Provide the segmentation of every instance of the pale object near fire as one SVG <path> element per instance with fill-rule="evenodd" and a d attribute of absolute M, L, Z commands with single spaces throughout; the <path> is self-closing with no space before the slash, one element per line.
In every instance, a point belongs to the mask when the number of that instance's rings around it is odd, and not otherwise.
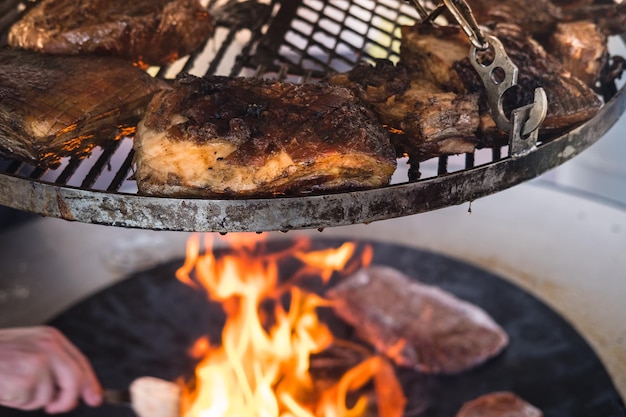
<path fill-rule="evenodd" d="M 180 401 L 181 389 L 176 383 L 153 377 L 140 377 L 132 382 L 129 389 L 132 408 L 136 412 L 139 417 L 179 417 L 180 413 Z"/>

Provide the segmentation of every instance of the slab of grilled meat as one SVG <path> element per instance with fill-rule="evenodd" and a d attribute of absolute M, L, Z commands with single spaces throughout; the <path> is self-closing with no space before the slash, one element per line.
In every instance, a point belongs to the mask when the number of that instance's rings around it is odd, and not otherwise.
<path fill-rule="evenodd" d="M 461 409 L 456 415 L 456 417 L 542 417 L 543 413 L 538 409 L 515 394 L 510 392 L 503 391 L 486 394 L 464 404 Z"/>
<path fill-rule="evenodd" d="M 548 113 L 539 131 L 544 136 L 563 131 L 587 120 L 595 114 L 602 104 L 593 90 L 569 72 L 553 57 L 515 25 L 499 24 L 491 31 L 502 43 L 509 57 L 519 67 L 518 86 L 515 94 L 511 94 L 504 103 L 505 111 L 533 102 L 534 90 L 538 87 L 544 87 L 548 100 Z M 499 134 L 487 110 L 484 86 L 476 71 L 469 62 L 469 42 L 460 28 L 456 26 L 438 26 L 427 24 L 420 24 L 410 27 L 402 27 L 401 61 L 408 69 L 433 82 L 445 90 L 460 93 L 470 93 L 479 92 L 482 98 L 481 105 L 481 127 L 478 136 L 487 143 L 494 140 Z"/>
<path fill-rule="evenodd" d="M 19 158 L 40 166 L 56 165 L 63 156 L 81 157 L 87 154 L 97 145 L 104 145 L 113 140 L 127 128 L 133 128 L 143 114 L 145 107 L 155 92 L 168 87 L 164 82 L 153 78 L 127 61 L 110 57 L 80 56 L 66 57 L 45 55 L 28 51 L 0 50 L 0 151 L 8 156 Z"/>
<path fill-rule="evenodd" d="M 626 3 L 600 2 L 595 2 L 587 0 L 582 0 L 571 2 L 566 6 L 563 0 L 554 1 L 544 0 L 527 1 L 523 0 L 509 0 L 505 2 L 497 0 L 472 0 L 471 5 L 472 10 L 478 23 L 485 25 L 496 23 L 514 23 L 522 28 L 524 32 L 542 42 L 550 36 L 558 23 L 585 21 L 596 23 L 604 34 L 623 34 L 626 27 Z"/>
<path fill-rule="evenodd" d="M 438 288 L 420 283 L 391 267 L 373 266 L 358 271 L 328 290 L 326 294 L 331 300 L 335 313 L 354 327 L 358 335 L 375 347 L 378 351 L 390 357 L 397 365 L 414 368 L 423 373 L 458 373 L 477 366 L 501 352 L 508 343 L 508 336 L 503 330 L 485 311 Z"/>
<path fill-rule="evenodd" d="M 391 139 L 399 157 L 409 155 L 413 163 L 440 155 L 473 152 L 476 144 L 476 132 L 479 126 L 478 93 L 462 94 L 441 90 L 437 85 L 410 72 L 403 65 L 395 66 L 390 62 L 381 60 L 374 66 L 364 63 L 358 65 L 350 72 L 331 75 L 328 79 L 331 84 L 344 86 L 352 90 L 373 109 L 379 120 L 391 132 Z"/>
<path fill-rule="evenodd" d="M 8 39 L 11 46 L 52 54 L 103 54 L 120 56 L 138 62 L 154 65 L 166 64 L 203 46 L 212 33 L 213 25 L 211 16 L 198 0 L 94 0 L 82 1 L 60 0 L 43 0 L 29 11 L 11 28 Z"/>
<path fill-rule="evenodd" d="M 322 83 L 310 84 L 296 84 L 256 79 L 217 77 L 198 78 L 190 75 L 181 75 L 176 81 L 174 90 L 159 94 L 152 100 L 145 118 L 139 125 L 135 143 L 137 169 L 135 175 L 139 191 L 145 194 L 161 195 L 233 197 L 287 195 L 327 191 L 363 189 L 387 185 L 396 166 L 395 152 L 384 129 L 353 93 L 346 89 Z"/>

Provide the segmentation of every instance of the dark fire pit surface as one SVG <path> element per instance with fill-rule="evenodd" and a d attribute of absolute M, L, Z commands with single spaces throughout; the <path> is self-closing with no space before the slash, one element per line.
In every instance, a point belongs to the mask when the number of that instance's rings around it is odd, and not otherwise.
<path fill-rule="evenodd" d="M 536 298 L 501 278 L 488 272 L 446 257 L 413 248 L 377 242 L 359 242 L 359 246 L 368 243 L 374 248 L 374 264 L 389 265 L 428 284 L 436 285 L 482 307 L 506 330 L 510 337 L 510 344 L 503 354 L 474 370 L 455 376 L 427 376 L 404 370 L 398 371 L 408 399 L 407 415 L 430 417 L 453 417 L 464 402 L 491 391 L 511 390 L 541 409 L 546 417 L 626 417 L 626 409 L 603 366 L 591 348 L 567 322 Z M 192 373 L 194 362 L 187 355 L 187 350 L 198 337 L 206 335 L 217 341 L 224 318 L 219 306 L 207 303 L 205 294 L 178 282 L 174 273 L 183 262 L 179 260 L 138 273 L 74 306 L 50 323 L 66 334 L 91 360 L 103 384 L 110 388 L 125 388 L 136 377 L 150 375 L 172 380 Z M 68 416 L 134 416 L 130 409 L 118 406 L 105 406 L 95 409 L 81 406 Z M 312 246 L 317 249 L 337 247 L 344 242 L 336 239 L 315 239 Z M 21 412 L 0 408 L 0 416 L 44 416 L 41 412 Z M 297 267 L 292 260 L 281 266 L 282 278 L 290 277 Z M 286 247 L 292 241 L 282 240 L 268 243 L 268 249 L 273 250 Z M 424 410 L 420 415 L 415 410 Z"/>

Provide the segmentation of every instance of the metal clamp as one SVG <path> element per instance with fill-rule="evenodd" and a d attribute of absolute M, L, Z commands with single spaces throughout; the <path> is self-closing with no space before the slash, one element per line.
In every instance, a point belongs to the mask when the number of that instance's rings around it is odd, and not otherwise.
<path fill-rule="evenodd" d="M 518 68 L 510 59 L 506 53 L 502 44 L 495 36 L 489 36 L 485 39 L 492 48 L 494 52 L 494 58 L 487 64 L 479 62 L 477 53 L 478 49 L 473 44 L 470 49 L 469 60 L 472 65 L 480 77 L 486 90 L 490 111 L 498 128 L 508 132 L 510 127 L 510 123 L 503 110 L 503 96 L 506 91 L 517 84 L 518 74 Z"/>
<path fill-rule="evenodd" d="M 525 155 L 535 149 L 538 137 L 538 128 L 545 118 L 547 113 L 547 97 L 544 88 L 536 88 L 534 96 L 534 103 L 512 110 L 510 121 L 503 110 L 503 101 L 505 92 L 517 84 L 518 74 L 518 68 L 510 59 L 500 41 L 494 36 L 484 36 L 477 23 L 469 6 L 465 0 L 443 0 L 439 2 L 433 11 L 429 12 L 422 6 L 419 0 L 409 0 L 414 4 L 420 16 L 424 22 L 433 22 L 445 9 L 449 11 L 466 34 L 471 44 L 469 59 L 485 86 L 490 112 L 498 128 L 509 133 L 509 155 L 514 158 Z M 478 51 L 484 51 L 491 48 L 494 53 L 493 59 L 488 63 L 478 62 Z"/>
<path fill-rule="evenodd" d="M 511 114 L 511 129 L 509 133 L 509 155 L 514 159 L 522 157 L 536 149 L 540 124 L 542 123 L 546 116 L 547 110 L 547 97 L 544 88 L 536 88 L 534 96 L 534 103 L 514 109 Z"/>
<path fill-rule="evenodd" d="M 498 128 L 509 133 L 509 155 L 514 158 L 523 156 L 535 149 L 538 137 L 538 129 L 545 118 L 547 113 L 547 97 L 544 88 L 536 88 L 534 96 L 534 102 L 530 104 L 513 110 L 510 121 L 506 116 L 503 107 L 503 100 L 505 92 L 517 84 L 518 68 L 507 55 L 501 42 L 495 36 L 489 36 L 485 39 L 494 51 L 494 58 L 490 63 L 484 64 L 478 61 L 478 48 L 472 45 L 469 58 L 471 63 L 481 78 L 485 87 L 491 114 Z"/>

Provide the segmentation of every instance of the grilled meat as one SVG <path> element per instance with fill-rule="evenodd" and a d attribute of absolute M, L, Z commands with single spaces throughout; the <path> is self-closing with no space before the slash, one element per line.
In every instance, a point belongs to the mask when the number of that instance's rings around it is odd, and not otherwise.
<path fill-rule="evenodd" d="M 52 54 L 100 54 L 115 55 L 148 64 L 159 65 L 168 63 L 201 47 L 212 34 L 213 28 L 211 16 L 198 0 L 91 0 L 87 1 L 43 0 L 11 28 L 8 41 L 11 46 Z"/>
<path fill-rule="evenodd" d="M 478 93 L 470 94 L 459 94 L 444 91 L 433 83 L 416 77 L 410 78 L 410 74 L 404 66 L 395 66 L 388 61 L 378 61 L 375 67 L 364 63 L 347 73 L 336 74 L 329 77 L 330 84 L 344 86 L 352 90 L 366 103 L 371 107 L 381 123 L 389 129 L 392 141 L 398 156 L 409 155 L 412 161 L 425 160 L 438 155 L 473 152 L 476 141 L 475 135 L 479 125 L 478 100 Z"/>
<path fill-rule="evenodd" d="M 587 21 L 579 21 L 570 23 L 559 23 L 547 44 L 547 50 L 562 63 L 564 68 L 591 88 L 595 88 L 601 77 L 602 72 L 609 60 L 609 54 L 606 35 L 602 33 L 594 23 Z"/>
<path fill-rule="evenodd" d="M 333 302 L 333 307 L 337 315 L 353 326 L 358 334 L 382 353 L 390 357 L 399 365 L 413 368 L 426 373 L 457 373 L 476 366 L 501 352 L 508 343 L 508 335 L 483 310 L 436 287 L 422 284 L 389 267 L 376 266 L 360 270 L 327 291 L 327 295 Z"/>
<path fill-rule="evenodd" d="M 538 87 L 544 87 L 548 100 L 548 113 L 541 127 L 540 133 L 548 134 L 562 131 L 587 120 L 595 114 L 601 105 L 600 101 L 594 91 L 564 69 L 562 65 L 536 42 L 527 36 L 516 25 L 498 24 L 492 32 L 502 43 L 510 59 L 518 66 L 519 70 L 517 94 L 505 102 L 505 111 L 533 102 L 534 90 Z M 455 26 L 442 27 L 428 24 L 419 24 L 412 27 L 402 27 L 401 61 L 406 67 L 438 85 L 445 90 L 460 93 L 469 93 L 480 92 L 485 101 L 486 94 L 481 80 L 469 61 L 469 42 L 459 27 Z M 486 112 L 487 106 L 482 102 L 481 107 L 484 111 L 480 137 L 488 143 L 497 132 L 494 124 Z"/>
<path fill-rule="evenodd" d="M 464 404 L 460 411 L 457 413 L 456 417 L 542 417 L 543 413 L 538 409 L 518 396 L 510 392 L 495 392 L 486 394 Z"/>
<path fill-rule="evenodd" d="M 362 189 L 382 186 L 388 183 L 396 165 L 395 153 L 386 132 L 375 120 L 373 116 L 348 89 L 322 84 L 294 84 L 255 79 L 216 77 L 198 78 L 187 74 L 177 78 L 174 90 L 158 94 L 151 102 L 147 115 L 139 125 L 135 144 L 137 169 L 135 175 L 140 192 L 155 195 L 184 195 L 236 197 L 307 193 L 311 192 Z"/>
<path fill-rule="evenodd" d="M 563 0 L 554 1 L 546 0 L 536 0 L 531 2 L 524 0 L 508 0 L 504 2 L 496 0 L 473 0 L 471 4 L 472 10 L 478 23 L 486 25 L 494 23 L 514 23 L 522 28 L 525 33 L 540 41 L 547 39 L 554 30 L 558 23 L 581 21 L 588 21 L 598 24 L 600 30 L 606 34 L 622 34 L 626 25 L 626 3 L 598 4 L 592 4 L 588 1 L 577 1 L 580 7 L 573 7 L 572 1 L 568 7 L 563 7 Z"/>
<path fill-rule="evenodd" d="M 5 154 L 42 166 L 56 165 L 63 156 L 85 157 L 95 146 L 114 140 L 126 127 L 133 128 L 143 114 L 145 107 L 156 91 L 168 87 L 165 83 L 148 75 L 128 62 L 120 59 L 93 56 L 67 57 L 49 56 L 26 51 L 2 50 L 0 54 L 0 147 Z"/>

